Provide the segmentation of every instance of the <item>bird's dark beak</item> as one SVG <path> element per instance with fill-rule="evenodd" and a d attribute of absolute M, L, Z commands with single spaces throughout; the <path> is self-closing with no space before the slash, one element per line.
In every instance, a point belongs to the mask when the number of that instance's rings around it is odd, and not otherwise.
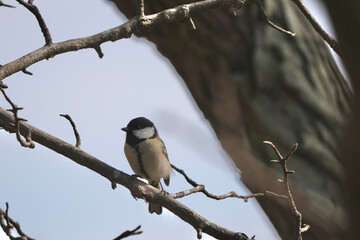
<path fill-rule="evenodd" d="M 123 130 L 121 131 L 128 132 L 128 128 L 126 127 L 120 129 Z"/>

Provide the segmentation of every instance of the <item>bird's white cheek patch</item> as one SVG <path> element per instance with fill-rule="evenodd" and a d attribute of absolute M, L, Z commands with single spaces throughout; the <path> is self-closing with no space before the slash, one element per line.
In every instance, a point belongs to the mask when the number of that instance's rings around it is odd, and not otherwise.
<path fill-rule="evenodd" d="M 154 127 L 145 127 L 147 128 L 136 130 L 133 131 L 133 132 L 136 137 L 140 139 L 146 139 L 151 137 L 155 134 L 155 130 Z"/>

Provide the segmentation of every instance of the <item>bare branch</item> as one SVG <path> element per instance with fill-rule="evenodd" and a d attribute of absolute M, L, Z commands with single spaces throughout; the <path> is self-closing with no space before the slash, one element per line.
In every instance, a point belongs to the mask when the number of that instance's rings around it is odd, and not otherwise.
<path fill-rule="evenodd" d="M 103 58 L 104 55 L 101 49 L 100 45 L 95 47 L 94 48 L 98 55 L 100 59 Z"/>
<path fill-rule="evenodd" d="M 282 160 L 283 158 L 282 156 L 275 145 L 271 142 L 269 141 L 264 141 L 263 143 L 271 146 L 275 152 L 277 154 L 278 158 Z M 281 161 L 277 160 L 271 160 L 271 162 L 275 163 L 279 163 Z"/>
<path fill-rule="evenodd" d="M 298 143 L 294 144 L 286 156 L 286 157 L 283 158 L 277 148 L 272 142 L 268 141 L 264 141 L 264 143 L 271 146 L 274 150 L 278 156 L 279 160 L 274 163 L 278 163 L 281 167 L 283 171 L 284 180 L 282 181 L 285 185 L 287 193 L 287 197 L 291 206 L 292 211 L 296 218 L 296 227 L 297 231 L 295 233 L 295 239 L 300 240 L 302 240 L 302 233 L 307 231 L 310 227 L 309 225 L 305 224 L 302 223 L 302 214 L 298 211 L 293 197 L 290 188 L 288 179 L 288 175 L 296 172 L 287 169 L 287 162 L 297 149 L 298 145 Z M 273 195 L 278 195 L 272 192 L 267 192 L 272 194 Z"/>
<path fill-rule="evenodd" d="M 26 235 L 21 229 L 20 223 L 19 223 L 11 218 L 10 218 L 8 213 L 9 207 L 9 205 L 6 201 L 6 208 L 5 213 L 1 208 L 0 211 L 0 223 L 1 227 L 8 237 L 12 240 L 19 240 L 17 239 L 26 240 L 34 240 L 34 239 Z M 17 232 L 20 236 L 20 238 L 18 237 L 13 236 L 12 229 L 15 228 Z"/>
<path fill-rule="evenodd" d="M 225 7 L 230 8 L 236 6 L 240 3 L 243 3 L 243 0 L 204 0 L 202 1 L 186 4 L 173 8 L 165 10 L 155 14 L 147 15 L 142 18 L 134 18 L 119 26 L 88 37 L 70 40 L 58 43 L 49 44 L 1 67 L 0 68 L 0 81 L 5 78 L 42 60 L 51 58 L 57 55 L 68 52 L 82 50 L 80 49 L 94 48 L 94 46 L 100 46 L 102 43 L 110 41 L 116 41 L 124 38 L 128 38 L 133 34 L 152 28 L 162 23 L 169 23 L 183 21 L 189 19 L 192 13 L 214 8 Z M 16 0 L 23 3 L 23 0 Z"/>
<path fill-rule="evenodd" d="M 189 177 L 187 175 L 184 171 L 184 170 L 178 168 L 172 164 L 171 163 L 171 167 L 182 175 L 183 175 L 187 182 L 193 186 L 194 188 L 180 192 L 175 194 L 170 195 L 174 198 L 180 198 L 197 192 L 201 192 L 207 196 L 208 197 L 216 200 L 220 200 L 228 198 L 238 198 L 242 199 L 246 202 L 251 198 L 264 196 L 264 194 L 262 193 L 257 193 L 245 196 L 241 195 L 238 195 L 236 192 L 232 191 L 226 194 L 220 195 L 215 195 L 211 193 L 210 193 L 206 190 L 204 185 L 200 185 L 193 180 Z"/>
<path fill-rule="evenodd" d="M 80 148 L 81 143 L 81 139 L 79 134 L 77 130 L 77 128 L 74 122 L 71 117 L 67 114 L 61 114 L 59 115 L 67 119 L 70 123 L 73 129 L 75 137 L 76 137 L 76 142 L 75 147 Z"/>
<path fill-rule="evenodd" d="M 310 12 L 303 3 L 302 0 L 292 0 L 299 9 L 310 23 L 315 30 L 329 45 L 339 56 L 342 56 L 340 46 L 337 41 L 328 34 L 321 26 L 312 15 Z"/>
<path fill-rule="evenodd" d="M 24 74 L 31 75 L 32 75 L 34 74 L 30 72 L 25 68 L 21 70 Z"/>
<path fill-rule="evenodd" d="M 288 198 L 288 196 L 283 195 L 275 193 L 271 191 L 266 191 L 266 193 L 267 195 L 276 197 L 281 198 Z"/>
<path fill-rule="evenodd" d="M 278 26 L 271 21 L 268 17 L 265 9 L 263 4 L 263 0 L 257 0 L 257 2 L 256 3 L 259 8 L 261 14 L 263 18 L 270 26 L 279 31 L 287 34 L 293 37 L 297 34 L 290 31 L 284 29 Z"/>
<path fill-rule="evenodd" d="M 24 141 L 21 137 L 20 131 L 19 128 L 20 122 L 28 121 L 25 119 L 19 118 L 18 115 L 18 111 L 23 109 L 24 108 L 19 108 L 17 105 L 12 102 L 10 98 L 6 95 L 5 90 L 1 87 L 0 86 L 0 90 L 7 101 L 10 105 L 11 105 L 12 109 L 8 109 L 8 111 L 13 113 L 14 119 L 14 123 L 11 123 L 11 126 L 13 126 L 15 134 L 18 141 L 23 147 L 34 148 L 35 146 L 31 139 L 31 132 L 27 132 L 25 136 L 26 141 Z"/>
<path fill-rule="evenodd" d="M 190 25 L 193 30 L 196 30 L 196 26 L 192 18 L 190 16 L 189 21 Z"/>
<path fill-rule="evenodd" d="M 141 181 L 136 179 L 125 173 L 116 169 L 92 156 L 78 148 L 38 129 L 26 123 L 22 123 L 20 126 L 20 133 L 24 134 L 31 131 L 33 141 L 37 142 L 52 150 L 93 171 L 106 178 L 110 181 L 121 185 L 129 189 L 133 196 L 139 199 L 143 199 L 149 202 L 157 203 L 163 206 L 183 220 L 191 225 L 196 229 L 201 228 L 203 232 L 208 234 L 218 239 L 228 239 L 247 240 L 248 238 L 245 234 L 231 231 L 216 224 L 206 219 L 178 201 L 168 194 L 163 194 L 163 192 Z M 0 122 L 5 131 L 10 131 L 13 129 L 11 125 L 14 121 L 14 116 L 10 114 L 0 107 Z"/>
<path fill-rule="evenodd" d="M 6 4 L 1 1 L 0 2 L 0 8 L 2 6 L 10 8 L 15 8 L 15 6 L 10 5 Z"/>
<path fill-rule="evenodd" d="M 129 236 L 141 234 L 144 231 L 138 231 L 141 227 L 141 225 L 139 225 L 139 226 L 135 228 L 136 229 L 130 231 L 128 230 L 123 233 L 114 239 L 114 240 L 118 240 L 123 239 Z"/>
<path fill-rule="evenodd" d="M 43 37 L 44 35 L 46 45 L 50 45 L 52 44 L 52 40 L 48 27 L 47 27 L 45 22 L 40 13 L 39 9 L 34 5 L 33 6 L 33 1 L 26 2 L 22 0 L 16 0 L 18 3 L 22 5 L 30 11 L 36 18 L 43 34 Z"/>

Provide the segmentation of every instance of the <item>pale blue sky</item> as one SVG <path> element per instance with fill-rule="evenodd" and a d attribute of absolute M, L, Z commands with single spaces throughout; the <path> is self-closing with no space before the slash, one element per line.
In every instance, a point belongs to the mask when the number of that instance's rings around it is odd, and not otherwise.
<path fill-rule="evenodd" d="M 33 125 L 70 143 L 76 142 L 71 127 L 66 119 L 59 117 L 59 113 L 69 113 L 76 123 L 82 139 L 81 149 L 126 173 L 133 174 L 123 153 L 125 135 L 120 129 L 136 116 L 146 116 L 155 123 L 167 147 L 171 163 L 185 170 L 195 181 L 206 185 L 208 190 L 216 194 L 222 194 L 233 190 L 240 194 L 249 194 L 248 190 L 238 181 L 238 174 L 221 148 L 212 131 L 193 102 L 182 82 L 166 59 L 158 54 L 154 46 L 145 40 L 133 37 L 113 43 L 106 43 L 101 46 L 105 56 L 100 60 L 93 49 L 63 54 L 36 64 L 27 69 L 35 75 L 15 74 L 4 81 L 9 87 L 7 94 L 15 103 L 24 108 L 19 114 Z M 112 239 L 124 231 L 142 225 L 143 234 L 130 239 L 196 239 L 196 233 L 194 229 L 166 210 L 159 216 L 149 214 L 143 200 L 135 201 L 127 189 L 120 186 L 114 191 L 107 180 L 87 169 L 37 144 L 34 150 L 22 148 L 13 136 L 0 130 L 0 208 L 5 209 L 6 200 L 10 205 L 10 216 L 20 222 L 25 233 L 37 239 Z M 54 42 L 87 36 L 124 23 L 125 19 L 112 5 L 102 0 L 54 1 L 36 0 L 36 4 L 40 10 L 50 30 Z M 198 194 L 179 200 L 218 225 L 261 239 L 279 239 L 254 199 L 246 203 L 238 199 L 215 201 Z M 14 1 L 5 0 L 18 8 L 0 8 L 1 33 L 0 64 L 4 64 L 44 45 L 44 40 L 34 16 Z M 179 174 L 174 174 L 168 192 L 177 192 L 190 187 Z M 4 108 L 10 107 L 0 95 L 0 106 Z M 0 230 L 0 239 L 5 239 Z"/>

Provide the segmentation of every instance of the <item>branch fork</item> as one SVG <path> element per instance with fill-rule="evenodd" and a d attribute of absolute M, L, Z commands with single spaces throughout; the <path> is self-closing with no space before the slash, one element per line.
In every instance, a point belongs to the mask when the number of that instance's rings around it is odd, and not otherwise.
<path fill-rule="evenodd" d="M 293 154 L 294 154 L 298 147 L 298 143 L 294 144 L 290 150 L 285 157 L 283 157 L 277 148 L 272 142 L 268 141 L 264 141 L 263 143 L 268 145 L 272 147 L 272 148 L 275 152 L 278 158 L 277 160 L 271 160 L 272 163 L 277 163 L 281 166 L 283 173 L 283 180 L 279 178 L 279 182 L 283 183 L 285 186 L 287 194 L 287 198 L 291 207 L 293 213 L 295 217 L 296 222 L 296 226 L 295 239 L 300 240 L 302 240 L 302 233 L 307 231 L 310 229 L 310 225 L 304 224 L 302 222 L 302 215 L 298 210 L 291 192 L 288 179 L 289 174 L 293 174 L 296 172 L 287 168 L 287 162 Z"/>

